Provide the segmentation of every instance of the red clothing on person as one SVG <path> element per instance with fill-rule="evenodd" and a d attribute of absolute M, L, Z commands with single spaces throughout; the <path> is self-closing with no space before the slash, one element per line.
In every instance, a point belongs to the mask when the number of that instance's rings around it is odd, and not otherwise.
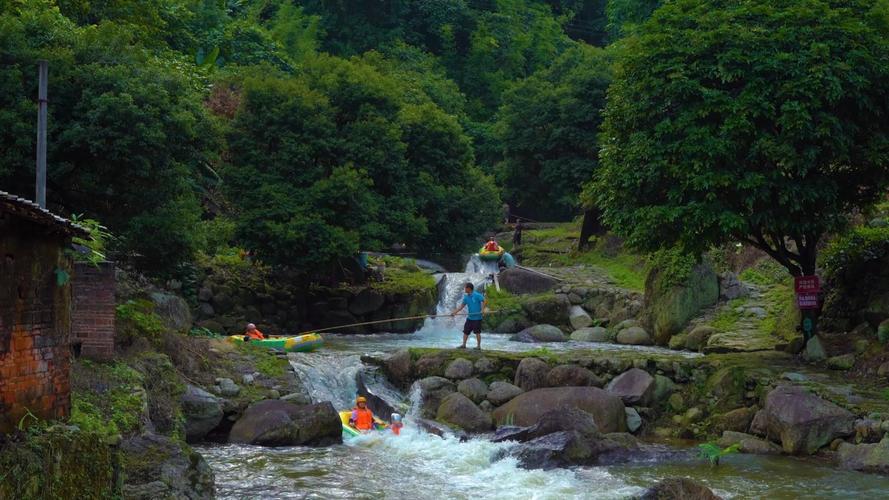
<path fill-rule="evenodd" d="M 374 428 L 374 421 L 372 412 L 367 408 L 361 408 L 357 407 L 352 410 L 350 421 L 357 429 L 362 431 L 371 430 Z"/>
<path fill-rule="evenodd" d="M 490 241 L 485 244 L 484 248 L 487 252 L 488 251 L 494 252 L 499 251 L 499 245 L 494 241 Z"/>
<path fill-rule="evenodd" d="M 257 329 L 255 329 L 251 331 L 248 330 L 244 335 L 248 337 L 252 340 L 261 340 L 265 338 L 264 334 L 260 331 Z"/>

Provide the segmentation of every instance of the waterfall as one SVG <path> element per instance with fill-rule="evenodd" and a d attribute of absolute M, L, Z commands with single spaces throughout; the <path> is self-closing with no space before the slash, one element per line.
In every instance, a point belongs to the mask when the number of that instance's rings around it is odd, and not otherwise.
<path fill-rule="evenodd" d="M 369 394 L 378 397 L 387 405 L 398 410 L 403 410 L 404 396 L 395 388 L 373 367 L 365 366 L 358 354 L 316 352 L 314 353 L 297 353 L 289 355 L 288 359 L 295 372 L 300 379 L 314 403 L 330 401 L 337 410 L 352 408 L 359 389 L 359 384 L 363 384 Z M 383 415 L 386 419 L 389 415 Z"/>

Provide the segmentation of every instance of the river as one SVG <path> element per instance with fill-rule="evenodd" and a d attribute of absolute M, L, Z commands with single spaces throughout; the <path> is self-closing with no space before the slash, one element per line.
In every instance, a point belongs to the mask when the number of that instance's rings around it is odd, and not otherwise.
<path fill-rule="evenodd" d="M 471 499 L 582 499 L 610 499 L 631 498 L 659 480 L 670 477 L 688 477 L 702 481 L 724 498 L 750 499 L 843 498 L 885 498 L 889 493 L 889 478 L 835 469 L 807 459 L 736 454 L 724 458 L 719 467 L 711 467 L 689 452 L 686 459 L 665 463 L 642 463 L 603 467 L 580 467 L 544 471 L 519 469 L 514 459 L 493 460 L 498 451 L 510 444 L 497 444 L 480 437 L 463 442 L 424 433 L 411 426 L 409 395 L 402 394 L 360 361 L 361 354 L 383 353 L 406 347 L 454 347 L 460 342 L 460 331 L 450 318 L 429 319 L 420 331 L 406 335 L 329 335 L 322 352 L 290 354 L 291 365 L 306 385 L 314 401 L 332 401 L 337 408 L 350 408 L 357 389 L 356 376 L 360 371 L 370 390 L 406 413 L 406 426 L 400 437 L 389 434 L 362 436 L 340 445 L 323 448 L 294 447 L 272 448 L 236 445 L 204 445 L 198 447 L 216 473 L 217 497 L 225 499 L 264 498 Z M 488 277 L 485 271 L 470 270 L 446 276 L 438 312 L 446 312 L 459 297 L 459 289 L 466 280 L 482 285 Z M 541 348 L 541 344 L 524 344 L 509 341 L 506 335 L 483 334 L 483 348 L 512 351 Z M 611 344 L 586 344 L 581 347 L 608 350 L 660 350 L 655 347 L 620 346 Z M 549 351 L 578 347 L 577 343 L 565 344 L 543 344 Z"/>

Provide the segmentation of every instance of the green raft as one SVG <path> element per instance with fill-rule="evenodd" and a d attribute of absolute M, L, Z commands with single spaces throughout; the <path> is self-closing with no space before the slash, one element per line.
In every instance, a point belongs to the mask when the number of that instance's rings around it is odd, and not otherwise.
<path fill-rule="evenodd" d="M 319 334 L 313 333 L 299 336 L 287 337 L 279 337 L 260 340 L 251 340 L 250 344 L 256 345 L 286 352 L 310 352 L 320 348 L 323 344 L 323 339 Z M 236 335 L 228 337 L 231 342 L 244 342 L 244 335 Z"/>

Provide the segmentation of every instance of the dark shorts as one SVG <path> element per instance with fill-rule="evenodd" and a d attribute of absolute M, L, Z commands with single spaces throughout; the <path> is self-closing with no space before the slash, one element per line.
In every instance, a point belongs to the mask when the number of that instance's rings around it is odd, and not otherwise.
<path fill-rule="evenodd" d="M 467 319 L 464 325 L 463 331 L 464 335 L 468 335 L 473 332 L 480 334 L 481 332 L 481 328 L 482 320 L 475 320 Z"/>

